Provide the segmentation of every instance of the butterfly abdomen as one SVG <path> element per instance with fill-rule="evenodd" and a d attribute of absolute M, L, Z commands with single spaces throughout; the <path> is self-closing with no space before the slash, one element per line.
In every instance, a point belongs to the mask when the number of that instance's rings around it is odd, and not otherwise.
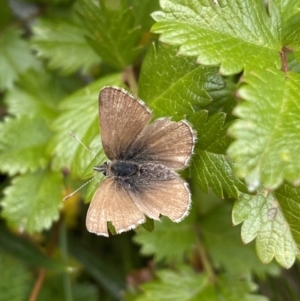
<path fill-rule="evenodd" d="M 171 170 L 169 168 L 162 164 L 152 163 L 144 163 L 139 166 L 139 173 L 140 177 L 146 180 L 157 180 L 161 181 L 174 179 L 177 175 Z"/>

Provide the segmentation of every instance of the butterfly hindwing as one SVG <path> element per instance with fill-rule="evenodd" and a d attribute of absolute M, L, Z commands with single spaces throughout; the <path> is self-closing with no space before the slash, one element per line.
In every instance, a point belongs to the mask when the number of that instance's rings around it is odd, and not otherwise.
<path fill-rule="evenodd" d="M 180 178 L 176 173 L 173 178 L 168 180 L 144 179 L 140 178 L 135 185 L 139 185 L 139 192 L 130 192 L 131 199 L 142 212 L 150 218 L 158 220 L 161 215 L 169 217 L 172 221 L 177 222 L 181 221 L 184 217 L 188 215 L 191 203 L 191 198 L 187 183 Z"/>
<path fill-rule="evenodd" d="M 107 177 L 100 185 L 94 195 L 89 207 L 86 219 L 86 224 L 88 231 L 99 235 L 108 236 L 107 222 L 110 221 L 114 226 L 117 233 L 121 233 L 134 228 L 145 221 L 145 216 L 134 203 L 124 186 L 119 184 L 114 177 Z"/>

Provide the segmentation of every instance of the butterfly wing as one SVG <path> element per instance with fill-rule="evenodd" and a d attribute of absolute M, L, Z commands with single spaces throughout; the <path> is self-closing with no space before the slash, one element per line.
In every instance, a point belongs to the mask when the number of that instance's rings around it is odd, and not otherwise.
<path fill-rule="evenodd" d="M 136 205 L 144 214 L 153 219 L 159 219 L 160 214 L 168 217 L 175 222 L 179 222 L 188 215 L 191 204 L 191 197 L 187 183 L 181 179 L 175 172 L 170 180 L 161 180 L 149 179 L 141 177 L 136 182 L 137 191 L 130 190 L 131 198 Z"/>
<path fill-rule="evenodd" d="M 145 221 L 145 217 L 144 215 L 131 199 L 131 197 L 128 193 L 128 191 L 113 178 L 109 177 L 102 182 L 95 193 L 88 209 L 86 220 L 86 226 L 89 232 L 99 235 L 108 236 L 107 222 L 111 221 L 114 226 L 117 233 L 121 233 L 134 228 Z"/>
<path fill-rule="evenodd" d="M 143 162 L 154 162 L 159 164 L 163 164 L 168 167 L 174 169 L 181 169 L 188 164 L 188 162 L 192 154 L 196 138 L 196 135 L 189 124 L 185 121 L 175 122 L 163 117 L 148 125 L 132 144 L 128 153 L 132 156 L 125 159 Z"/>
<path fill-rule="evenodd" d="M 104 150 L 107 156 L 110 160 L 117 159 L 124 159 L 124 155 L 132 142 L 143 130 L 151 118 L 151 112 L 143 103 L 121 89 L 113 87 L 105 87 L 100 91 L 99 98 L 99 111 L 100 121 L 101 137 Z"/>

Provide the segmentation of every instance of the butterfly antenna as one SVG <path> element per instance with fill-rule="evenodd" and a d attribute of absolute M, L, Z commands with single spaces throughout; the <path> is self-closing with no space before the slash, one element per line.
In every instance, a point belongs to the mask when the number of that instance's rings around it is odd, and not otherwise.
<path fill-rule="evenodd" d="M 85 148 L 92 156 L 93 157 L 97 159 L 98 159 L 96 155 L 80 140 L 73 132 L 70 132 L 70 135 Z"/>
<path fill-rule="evenodd" d="M 65 201 L 71 197 L 85 186 L 91 182 L 91 181 L 95 179 L 95 177 L 92 177 L 91 179 L 86 182 L 74 191 L 65 197 L 64 196 L 63 201 Z"/>

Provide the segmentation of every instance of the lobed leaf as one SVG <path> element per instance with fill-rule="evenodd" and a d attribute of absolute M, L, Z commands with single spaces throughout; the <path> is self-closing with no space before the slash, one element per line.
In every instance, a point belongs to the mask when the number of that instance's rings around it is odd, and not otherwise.
<path fill-rule="evenodd" d="M 298 213 L 300 212 L 300 188 L 298 187 L 295 188 L 288 184 L 285 183 L 279 187 L 274 193 L 280 205 L 282 211 L 286 220 L 287 221 L 291 231 L 294 240 L 297 245 L 300 251 L 300 236 L 299 232 L 300 224 L 300 217 Z"/>
<path fill-rule="evenodd" d="M 174 271 L 165 269 L 157 272 L 158 279 L 152 281 L 142 285 L 143 293 L 136 298 L 137 301 L 148 301 L 153 300 L 162 301 L 166 301 L 170 300 L 175 301 L 206 300 L 215 301 L 220 300 L 237 301 L 244 300 L 249 301 L 253 300 L 260 301 L 267 301 L 268 299 L 260 295 L 252 294 L 256 289 L 256 285 L 249 279 L 244 279 L 238 276 L 224 274 L 216 278 L 214 282 L 206 273 L 198 274 L 189 267 L 185 266 L 180 266 Z"/>
<path fill-rule="evenodd" d="M 101 0 L 97 1 L 81 0 L 81 1 L 77 9 L 82 21 L 82 25 L 86 30 L 86 37 L 91 46 L 100 56 L 103 61 L 115 68 L 120 69 L 132 64 L 134 60 L 141 51 L 138 47 L 138 42 L 142 32 L 135 22 L 135 17 L 132 10 L 126 4 L 126 0 L 115 1 Z"/>
<path fill-rule="evenodd" d="M 25 173 L 29 171 L 35 171 L 41 167 L 45 167 L 48 163 L 50 158 L 46 151 L 46 146 L 49 140 L 52 136 L 52 133 L 43 119 L 39 118 L 31 118 L 27 116 L 23 116 L 17 119 L 7 118 L 0 126 L 0 169 L 1 171 L 10 175 L 14 175 L 18 173 Z"/>
<path fill-rule="evenodd" d="M 299 50 L 300 44 L 299 45 L 300 36 L 300 30 L 299 23 L 300 13 L 299 8 L 300 8 L 298 0 L 284 0 L 286 1 L 278 0 L 273 0 L 280 11 L 282 19 L 283 33 L 284 45 L 289 48 L 293 48 L 294 52 L 296 49 L 299 54 Z M 270 2 L 271 6 L 273 4 Z"/>
<path fill-rule="evenodd" d="M 241 275 L 241 277 L 250 276 L 254 273 L 261 278 L 263 278 L 267 275 L 278 275 L 280 271 L 279 267 L 274 263 L 267 265 L 261 263 L 257 257 L 254 246 L 253 244 L 245 245 L 240 241 L 240 229 L 232 226 L 231 215 L 232 205 L 223 203 L 207 214 L 201 219 L 199 225 L 203 239 L 203 243 L 208 251 L 213 265 L 216 269 L 220 270 L 220 269 L 224 270 L 228 273 L 235 275 Z"/>
<path fill-rule="evenodd" d="M 9 113 L 18 117 L 26 115 L 31 117 L 35 116 L 42 117 L 46 120 L 52 120 L 58 115 L 58 103 L 67 93 L 61 83 L 61 79 L 53 76 L 51 74 L 39 71 L 29 70 L 21 75 L 20 75 L 17 86 L 6 92 L 5 102 L 7 103 Z"/>
<path fill-rule="evenodd" d="M 232 169 L 232 165 L 226 158 L 224 154 L 231 140 L 226 134 L 227 128 L 228 125 L 224 125 L 225 119 L 225 115 L 221 113 L 213 115 L 207 122 L 208 113 L 205 111 L 199 111 L 190 118 L 198 134 L 198 140 L 195 147 L 195 153 L 192 159 L 192 171 L 201 189 L 207 193 L 210 187 L 219 197 L 224 198 L 224 191 L 230 196 L 238 198 L 238 190 L 246 191 L 245 190 L 244 184 L 234 177 Z"/>
<path fill-rule="evenodd" d="M 30 68 L 37 68 L 38 64 L 34 57 L 31 53 L 28 46 L 27 42 L 23 39 L 21 39 L 21 31 L 14 29 L 7 29 L 1 33 L 0 38 L 0 90 L 10 89 L 13 87 L 13 83 L 17 80 L 18 76 Z"/>
<path fill-rule="evenodd" d="M 246 6 L 244 0 L 238 0 L 234 1 L 228 0 L 216 1 L 218 2 L 195 0 L 188 1 L 182 0 L 161 0 L 160 3 L 162 10 L 152 14 L 152 16 L 157 22 L 152 28 L 152 32 L 160 34 L 160 40 L 166 43 L 179 46 L 179 54 L 187 56 L 196 56 L 198 63 L 205 65 L 216 65 L 221 64 L 220 71 L 223 75 L 237 74 L 245 68 L 248 70 L 259 68 L 265 68 L 269 66 L 280 66 L 280 59 L 278 54 L 281 48 L 281 19 L 276 5 L 270 5 L 268 14 L 261 0 L 249 0 Z"/>
<path fill-rule="evenodd" d="M 33 36 L 31 40 L 31 44 L 34 50 L 36 50 L 38 56 L 49 60 L 49 67 L 52 69 L 61 69 L 64 74 L 69 74 L 77 71 L 81 69 L 86 72 L 94 65 L 99 64 L 100 59 L 91 47 L 87 42 L 84 36 L 85 30 L 80 26 L 74 22 L 59 19 L 55 20 L 45 19 L 41 19 L 33 26 Z"/>
<path fill-rule="evenodd" d="M 173 119 L 178 120 L 185 117 L 186 114 L 191 114 L 194 112 L 193 107 L 204 106 L 211 102 L 211 98 L 208 93 L 220 89 L 224 87 L 224 81 L 217 73 L 217 68 L 204 67 L 196 64 L 193 58 L 181 57 L 176 55 L 176 51 L 174 47 L 161 44 L 157 46 L 153 44 L 144 60 L 140 76 L 139 87 L 139 96 L 153 108 L 155 113 L 155 117 L 168 116 L 172 116 Z"/>
<path fill-rule="evenodd" d="M 175 271 L 164 269 L 157 272 L 158 279 L 147 283 L 141 286 L 143 293 L 135 299 L 138 301 L 151 301 L 155 300 L 160 301 L 178 301 L 199 300 L 200 296 L 204 300 L 213 300 L 213 285 L 209 281 L 209 277 L 204 274 L 197 274 L 190 268 L 185 266 L 181 266 L 176 273 Z"/>
<path fill-rule="evenodd" d="M 46 171 L 38 171 L 34 173 L 18 176 L 12 180 L 12 185 L 8 187 L 4 190 L 4 197 L 1 203 L 3 210 L 2 215 L 12 225 L 19 228 L 21 231 L 25 230 L 30 233 L 39 232 L 45 229 L 49 229 L 53 221 L 58 219 L 59 215 L 59 209 L 62 204 L 62 178 L 61 174 L 45 170 Z"/>
<path fill-rule="evenodd" d="M 263 295 L 255 294 L 254 293 L 258 288 L 256 284 L 248 277 L 243 278 L 238 275 L 225 274 L 220 276 L 217 281 L 217 286 L 218 284 L 217 290 L 218 300 L 238 301 L 242 300 L 249 301 L 268 301 L 269 299 Z"/>
<path fill-rule="evenodd" d="M 180 223 L 175 223 L 164 217 L 162 218 L 160 222 L 154 221 L 155 225 L 154 230 L 150 232 L 140 227 L 138 233 L 134 236 L 134 241 L 139 244 L 142 245 L 141 252 L 144 255 L 154 255 L 156 261 L 166 260 L 167 262 L 180 261 L 183 259 L 185 255 L 190 253 L 194 244 L 196 240 L 196 235 L 193 230 L 193 225 L 191 221 L 191 215 Z"/>
<path fill-rule="evenodd" d="M 241 235 L 244 243 L 248 243 L 256 238 L 256 250 L 261 261 L 265 264 L 269 263 L 274 257 L 279 264 L 288 269 L 294 263 L 295 257 L 300 255 L 300 253 L 292 233 L 291 228 L 285 217 L 285 211 L 284 209 L 272 193 L 265 192 L 261 192 L 253 196 L 241 194 L 240 199 L 236 201 L 233 210 L 232 215 L 234 226 L 242 222 L 243 222 Z"/>
<path fill-rule="evenodd" d="M 266 71 L 254 71 L 250 74 L 246 75 L 244 79 L 245 83 L 239 90 L 239 94 L 245 101 L 239 104 L 234 111 L 239 118 L 229 129 L 229 133 L 236 139 L 228 149 L 228 153 L 235 163 L 234 167 L 237 177 L 245 177 L 249 189 L 253 190 L 262 185 L 267 188 L 272 189 L 276 189 L 285 180 L 295 184 L 300 181 L 300 165 L 299 156 L 300 134 L 298 129 L 300 121 L 299 90 L 300 92 L 300 74 L 290 73 L 285 74 L 277 70 L 270 69 Z"/>

